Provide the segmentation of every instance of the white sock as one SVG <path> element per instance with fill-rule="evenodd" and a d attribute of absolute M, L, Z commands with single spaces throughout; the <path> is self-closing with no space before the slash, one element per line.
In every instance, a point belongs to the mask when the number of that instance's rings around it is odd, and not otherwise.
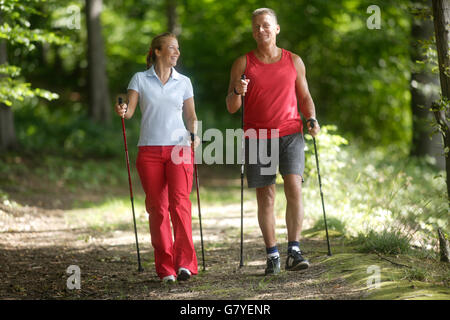
<path fill-rule="evenodd" d="M 275 257 L 279 257 L 280 256 L 278 251 L 273 253 L 267 254 L 267 256 L 269 259 Z"/>

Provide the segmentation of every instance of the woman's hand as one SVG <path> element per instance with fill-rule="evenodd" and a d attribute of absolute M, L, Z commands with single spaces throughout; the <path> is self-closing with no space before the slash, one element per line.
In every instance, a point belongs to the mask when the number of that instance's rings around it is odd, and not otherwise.
<path fill-rule="evenodd" d="M 192 148 L 193 149 L 197 148 L 200 144 L 201 142 L 200 138 L 196 135 L 195 135 L 192 133 L 190 133 L 190 140 L 191 144 L 190 144 Z"/>
<path fill-rule="evenodd" d="M 128 105 L 125 103 L 120 104 L 119 106 L 118 102 L 115 106 L 115 111 L 121 118 L 125 118 L 125 114 L 127 113 L 128 109 Z"/>
<path fill-rule="evenodd" d="M 193 146 L 194 149 L 198 147 L 201 143 L 201 141 L 199 137 L 197 136 L 195 136 Z"/>

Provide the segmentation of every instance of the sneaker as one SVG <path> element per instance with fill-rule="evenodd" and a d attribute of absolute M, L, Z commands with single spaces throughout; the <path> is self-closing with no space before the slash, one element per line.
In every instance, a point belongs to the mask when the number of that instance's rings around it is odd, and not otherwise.
<path fill-rule="evenodd" d="M 184 268 L 179 268 L 178 273 L 177 279 L 180 281 L 186 281 L 191 278 L 191 273 L 188 269 Z"/>
<path fill-rule="evenodd" d="M 307 269 L 309 266 L 309 261 L 302 256 L 302 252 L 300 251 L 292 250 L 287 259 L 285 269 L 289 271 L 293 271 Z"/>
<path fill-rule="evenodd" d="M 275 275 L 280 273 L 280 258 L 279 256 L 275 256 L 267 259 L 267 266 L 265 270 L 265 275 Z"/>
<path fill-rule="evenodd" d="M 167 276 L 162 279 L 163 283 L 168 283 L 168 284 L 176 282 L 175 281 L 175 276 L 171 275 Z"/>

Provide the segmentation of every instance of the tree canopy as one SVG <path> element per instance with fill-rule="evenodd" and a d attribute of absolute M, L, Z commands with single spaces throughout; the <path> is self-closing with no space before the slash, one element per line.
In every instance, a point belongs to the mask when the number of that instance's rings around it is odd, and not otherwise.
<path fill-rule="evenodd" d="M 385 147 L 395 145 L 406 153 L 411 144 L 412 128 L 410 81 L 412 65 L 410 48 L 414 1 L 378 1 L 380 28 L 369 28 L 373 12 L 367 9 L 372 5 L 370 1 L 358 0 L 344 0 L 336 3 L 324 0 L 267 1 L 245 0 L 214 1 L 210 0 L 171 1 L 175 8 L 181 53 L 178 69 L 190 77 L 194 85 L 197 113 L 205 128 L 239 128 L 238 115 L 231 116 L 226 113 L 225 98 L 231 65 L 236 58 L 253 49 L 255 44 L 251 34 L 251 12 L 258 7 L 270 7 L 276 11 L 281 29 L 277 44 L 301 56 L 306 66 L 307 77 L 320 123 L 337 125 L 339 132 L 365 145 Z M 1 2 L 4 21 L 0 30 L 0 36 L 8 42 L 8 65 L 3 65 L 0 71 L 8 77 L 2 78 L 1 96 L 3 103 L 10 105 L 16 100 L 13 110 L 25 105 L 48 106 L 65 114 L 80 115 L 89 111 L 87 40 L 85 1 L 72 1 L 38 0 L 22 2 L 7 0 Z M 171 17 L 167 8 L 169 1 L 158 0 L 130 1 L 103 2 L 101 25 L 105 50 L 105 61 L 111 101 L 119 94 L 124 94 L 128 83 L 134 73 L 145 69 L 145 59 L 152 37 L 167 30 Z M 50 103 L 20 101 L 35 95 L 50 99 L 61 98 Z M 32 89 L 30 82 L 45 89 Z"/>

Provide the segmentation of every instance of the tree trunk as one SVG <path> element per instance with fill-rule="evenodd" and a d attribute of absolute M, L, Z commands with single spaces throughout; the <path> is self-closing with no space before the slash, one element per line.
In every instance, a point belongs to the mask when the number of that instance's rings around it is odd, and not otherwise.
<path fill-rule="evenodd" d="M 440 74 L 440 80 L 443 99 L 447 102 L 445 107 L 434 111 L 435 118 L 440 127 L 444 141 L 444 147 L 447 151 L 445 156 L 446 158 L 447 188 L 449 203 L 450 205 L 450 155 L 448 151 L 450 150 L 450 127 L 447 119 L 450 119 L 450 42 L 450 0 L 432 0 L 434 24 Z"/>
<path fill-rule="evenodd" d="M 441 229 L 438 229 L 438 234 L 440 253 L 440 261 L 445 262 L 450 262 L 450 247 L 449 243 Z"/>
<path fill-rule="evenodd" d="M 91 119 L 100 122 L 109 122 L 111 117 L 111 109 L 112 107 L 109 95 L 108 82 L 106 71 L 106 59 L 105 57 L 100 16 L 102 9 L 102 0 L 86 0 L 86 19 L 88 35 L 88 47 L 89 79 L 89 111 Z"/>
<path fill-rule="evenodd" d="M 434 115 L 428 110 L 433 101 L 439 99 L 439 76 L 434 74 L 430 71 L 427 71 L 429 68 L 417 64 L 416 61 L 424 61 L 425 57 L 423 51 L 420 47 L 420 41 L 430 40 L 433 36 L 434 28 L 432 20 L 425 20 L 422 18 L 414 18 L 412 25 L 411 59 L 414 66 L 411 76 L 411 84 L 410 88 L 411 94 L 412 123 L 413 125 L 412 132 L 413 136 L 410 154 L 413 156 L 422 157 L 428 155 L 436 159 L 437 167 L 443 170 L 445 169 L 445 160 L 442 154 L 442 136 L 439 134 L 434 134 L 430 140 L 432 130 L 431 123 Z"/>
<path fill-rule="evenodd" d="M 17 140 L 15 132 L 14 122 L 14 118 L 12 108 L 7 106 L 3 104 L 0 104 L 0 151 L 4 151 L 12 149 L 16 149 L 18 146 Z M 0 65 L 7 63 L 7 49 L 5 40 L 0 40 Z M 0 23 L 2 23 L 1 13 L 0 15 Z"/>
<path fill-rule="evenodd" d="M 166 0 L 167 19 L 168 21 L 168 31 L 178 36 L 181 32 L 181 28 L 179 24 L 178 25 L 177 6 L 177 0 Z"/>

